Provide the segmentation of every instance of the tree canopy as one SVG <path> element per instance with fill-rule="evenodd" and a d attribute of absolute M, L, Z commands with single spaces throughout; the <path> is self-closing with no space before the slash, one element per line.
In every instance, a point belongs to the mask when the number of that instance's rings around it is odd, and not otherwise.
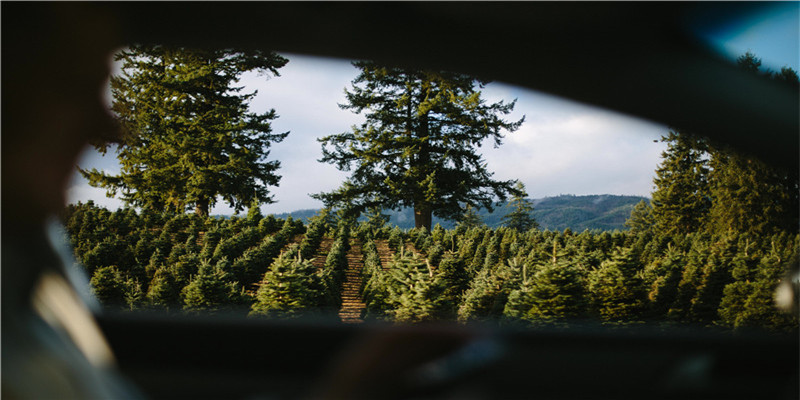
<path fill-rule="evenodd" d="M 508 227 L 523 232 L 531 229 L 538 228 L 538 224 L 534 218 L 533 215 L 534 208 L 532 202 L 526 198 L 527 194 L 524 186 L 521 182 L 517 182 L 515 187 L 520 193 L 513 196 L 508 206 L 512 211 L 503 217 L 503 224 Z"/>
<path fill-rule="evenodd" d="M 491 209 L 494 198 L 504 199 L 508 193 L 517 193 L 512 181 L 494 181 L 485 162 L 476 150 L 487 137 L 493 140 L 495 146 L 500 145 L 504 130 L 512 132 L 518 129 L 525 117 L 512 123 L 500 118 L 512 111 L 516 101 L 487 104 L 479 90 L 487 83 L 467 75 L 436 71 L 424 71 L 379 65 L 373 62 L 354 62 L 360 73 L 353 81 L 351 90 L 346 90 L 346 103 L 339 106 L 365 116 L 366 122 L 348 132 L 326 136 L 318 140 L 323 144 L 323 158 L 319 161 L 334 164 L 338 169 L 353 172 L 339 189 L 312 196 L 323 201 L 329 206 L 340 206 L 355 214 L 371 208 L 395 209 L 406 206 L 414 207 L 416 227 L 425 227 L 430 231 L 432 214 L 445 219 L 457 219 L 466 204 Z"/>
<path fill-rule="evenodd" d="M 668 149 L 662 153 L 662 161 L 657 169 L 654 181 L 656 188 L 652 194 L 652 207 L 653 221 L 658 232 L 664 234 L 685 234 L 697 231 L 703 226 L 709 209 L 711 205 L 711 198 L 709 194 L 707 146 L 703 140 L 676 130 L 671 132 L 661 140 L 668 143 Z"/>
<path fill-rule="evenodd" d="M 234 86 L 244 72 L 253 71 L 278 76 L 278 70 L 289 61 L 274 53 L 257 51 L 245 52 L 233 50 L 199 50 L 161 46 L 135 45 L 117 54 L 115 59 L 122 62 L 122 75 L 111 77 L 112 109 L 121 127 L 121 135 L 113 140 L 118 146 L 116 153 L 122 167 L 118 175 L 111 175 L 97 170 L 81 171 L 92 186 L 105 188 L 110 197 L 120 191 L 122 200 L 129 204 L 160 210 L 169 209 L 181 213 L 193 205 L 198 215 L 206 215 L 219 196 L 238 212 L 255 202 L 272 203 L 267 186 L 277 184 L 280 178 L 275 172 L 281 166 L 277 160 L 267 161 L 270 143 L 282 141 L 288 133 L 273 134 L 270 124 L 277 116 L 273 109 L 260 113 L 250 112 L 248 103 L 257 93 L 242 93 L 243 87 Z M 96 143 L 99 150 L 105 152 L 109 143 Z"/>

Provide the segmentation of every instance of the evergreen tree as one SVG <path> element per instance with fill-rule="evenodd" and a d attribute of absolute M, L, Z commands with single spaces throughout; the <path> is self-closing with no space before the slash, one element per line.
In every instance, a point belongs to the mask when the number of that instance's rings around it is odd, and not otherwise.
<path fill-rule="evenodd" d="M 664 256 L 646 267 L 645 274 L 652 277 L 648 283 L 650 288 L 648 295 L 650 301 L 651 315 L 657 318 L 664 317 L 675 300 L 678 288 L 682 275 L 682 268 L 684 264 L 684 255 L 674 247 L 669 246 Z"/>
<path fill-rule="evenodd" d="M 534 209 L 531 201 L 526 198 L 527 194 L 525 190 L 524 184 L 518 181 L 515 187 L 519 193 L 514 194 L 508 206 L 513 210 L 504 216 L 502 220 L 503 225 L 521 232 L 528 231 L 528 230 L 538 228 L 538 224 L 533 217 L 533 213 Z"/>
<path fill-rule="evenodd" d="M 453 317 L 448 313 L 454 310 L 448 298 L 443 295 L 447 288 L 446 281 L 442 279 L 441 275 L 434 272 L 431 265 L 415 254 L 411 256 L 405 255 L 396 259 L 391 265 L 387 285 L 387 302 L 390 314 L 396 322 L 419 322 L 448 319 Z"/>
<path fill-rule="evenodd" d="M 118 53 L 115 60 L 122 61 L 122 75 L 111 77 L 113 108 L 123 130 L 122 136 L 115 139 L 121 167 L 120 175 L 109 175 L 94 169 L 82 172 L 92 186 L 105 188 L 111 197 L 121 190 L 122 200 L 129 204 L 160 210 L 168 208 L 180 213 L 192 205 L 198 215 L 206 216 L 219 195 L 237 211 L 257 200 L 263 203 L 273 202 L 267 191 L 267 185 L 277 185 L 279 178 L 275 173 L 279 166 L 278 161 L 266 161 L 269 144 L 283 140 L 288 133 L 271 134 L 270 121 L 277 117 L 273 109 L 261 114 L 249 112 L 248 103 L 256 93 L 241 94 L 242 87 L 233 86 L 244 71 L 270 72 L 277 76 L 277 70 L 289 61 L 274 53 L 221 50 L 195 50 L 162 46 L 136 45 Z M 100 143 L 98 148 L 105 153 L 108 143 Z"/>
<path fill-rule="evenodd" d="M 652 209 L 653 221 L 657 232 L 666 235 L 683 235 L 698 231 L 704 224 L 711 204 L 711 200 L 708 181 L 708 172 L 707 147 L 702 140 L 693 137 L 683 132 L 671 131 L 667 137 L 662 137 L 662 141 L 668 143 L 668 149 L 661 154 L 662 161 L 657 170 L 654 180 L 656 189 L 652 194 Z"/>
<path fill-rule="evenodd" d="M 703 276 L 703 268 L 706 263 L 710 253 L 710 239 L 707 235 L 701 234 L 694 234 L 686 240 L 690 242 L 690 246 L 675 297 L 675 300 L 668 311 L 667 316 L 673 320 L 688 321 L 692 303 L 692 299 L 696 297 L 698 287 L 700 286 Z"/>
<path fill-rule="evenodd" d="M 308 315 L 315 312 L 319 312 L 325 304 L 326 299 L 323 278 L 310 261 L 292 257 L 286 254 L 281 254 L 272 264 L 262 279 L 256 296 L 257 300 L 252 306 L 250 316 L 294 317 L 304 314 Z M 297 255 L 297 248 L 293 250 Z"/>
<path fill-rule="evenodd" d="M 499 264 L 494 268 L 485 268 L 479 271 L 470 284 L 469 289 L 464 293 L 462 302 L 458 309 L 458 320 L 462 322 L 477 321 L 490 321 L 497 320 L 502 316 L 511 292 L 520 286 L 523 278 L 522 263 L 511 262 Z"/>
<path fill-rule="evenodd" d="M 588 278 L 588 291 L 592 301 L 595 312 L 605 321 L 622 322 L 636 321 L 644 310 L 646 295 L 646 291 L 639 273 L 641 269 L 638 264 L 636 257 L 630 248 L 617 250 L 611 259 L 603 262 L 599 268 L 589 273 Z"/>
<path fill-rule="evenodd" d="M 631 212 L 630 218 L 626 220 L 625 225 L 630 228 L 631 233 L 636 234 L 645 233 L 649 233 L 653 231 L 654 223 L 653 208 L 648 201 L 642 200 L 636 204 Z"/>
<path fill-rule="evenodd" d="M 222 266 L 227 263 L 227 259 L 224 258 L 215 265 L 205 262 L 201 263 L 197 273 L 191 281 L 183 288 L 181 293 L 184 301 L 184 309 L 188 311 L 199 311 L 212 312 L 220 309 L 229 307 L 237 302 L 238 291 L 236 283 L 228 281 L 228 275 Z"/>
<path fill-rule="evenodd" d="M 723 147 L 716 146 L 711 149 L 711 173 L 709 177 L 713 202 L 710 212 L 709 232 L 724 232 L 728 231 L 769 235 L 779 231 L 798 232 L 798 221 L 800 206 L 800 183 L 797 170 L 782 171 L 772 167 L 761 161 Z M 800 87 L 797 72 L 784 66 L 779 73 L 761 69 L 761 59 L 748 51 L 737 59 L 738 66 L 746 71 L 773 79 L 790 87 L 797 93 Z"/>
<path fill-rule="evenodd" d="M 702 276 L 696 290 L 696 294 L 692 300 L 690 312 L 690 318 L 696 322 L 708 324 L 718 319 L 717 309 L 719 308 L 725 286 L 731 282 L 731 275 L 730 266 L 735 253 L 735 237 L 726 236 L 718 239 L 711 247 L 709 257 L 701 271 Z"/>
<path fill-rule="evenodd" d="M 180 302 L 180 289 L 177 284 L 173 275 L 165 266 L 157 269 L 149 286 L 146 296 L 147 301 L 154 306 L 168 309 L 174 307 L 179 306 Z"/>
<path fill-rule="evenodd" d="M 732 151 L 723 149 L 713 149 L 710 164 L 712 168 L 709 176 L 713 201 L 709 211 L 709 219 L 708 228 L 709 232 L 725 232 L 748 233 L 758 235 L 769 235 L 781 231 L 796 233 L 798 229 L 798 214 L 800 190 L 796 175 L 777 170 L 758 160 L 752 159 Z"/>
<path fill-rule="evenodd" d="M 585 271 L 563 258 L 554 263 L 548 263 L 532 271 L 529 278 L 526 265 L 522 264 L 521 268 L 525 269 L 524 276 L 520 289 L 514 291 L 510 294 L 504 310 L 504 316 L 535 322 L 543 322 L 562 321 L 582 317 L 586 312 L 588 302 L 584 282 Z M 510 263 L 515 261 L 510 259 Z"/>
<path fill-rule="evenodd" d="M 447 219 L 457 219 L 463 203 L 491 209 L 494 197 L 504 199 L 507 193 L 517 194 L 512 181 L 494 181 L 476 149 L 487 138 L 493 139 L 495 146 L 501 144 L 502 130 L 515 131 L 523 121 L 507 122 L 500 117 L 513 111 L 514 102 L 487 104 L 481 97 L 480 90 L 486 83 L 469 76 L 446 72 L 423 71 L 384 66 L 371 62 L 355 62 L 354 66 L 360 70 L 351 89 L 346 91 L 347 102 L 340 107 L 359 113 L 365 112 L 366 122 L 350 132 L 332 135 L 319 139 L 323 146 L 323 157 L 320 161 L 333 164 L 343 171 L 352 171 L 350 178 L 336 191 L 314 195 L 329 206 L 345 204 L 355 214 L 373 207 L 392 209 L 408 206 L 414 208 L 416 228 L 423 226 L 430 230 L 432 214 Z"/>
<path fill-rule="evenodd" d="M 92 292 L 100 302 L 105 306 L 119 307 L 125 305 L 125 281 L 117 266 L 111 265 L 97 268 L 92 275 L 90 282 Z"/>
<path fill-rule="evenodd" d="M 485 225 L 482 220 L 482 219 L 475 209 L 475 208 L 468 204 L 465 207 L 464 213 L 459 217 L 458 226 L 465 229 L 469 229 L 479 227 Z"/>

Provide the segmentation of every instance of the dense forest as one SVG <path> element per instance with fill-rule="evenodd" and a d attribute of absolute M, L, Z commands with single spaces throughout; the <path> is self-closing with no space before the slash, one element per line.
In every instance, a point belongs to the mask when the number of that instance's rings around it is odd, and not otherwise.
<path fill-rule="evenodd" d="M 785 233 L 759 237 L 743 233 L 710 234 L 701 232 L 670 238 L 643 232 L 584 232 L 536 230 L 522 232 L 504 227 L 492 229 L 485 226 L 404 230 L 386 225 L 379 217 L 358 224 L 323 211 L 307 225 L 291 217 L 281 220 L 252 211 L 247 216 L 222 219 L 185 214 L 147 214 L 124 208 L 113 213 L 90 203 L 68 206 L 64 221 L 80 264 L 85 267 L 97 298 L 108 307 L 131 310 L 156 309 L 173 312 L 226 312 L 244 315 L 281 317 L 313 316 L 334 318 L 343 305 L 342 294 L 348 268 L 358 267 L 358 295 L 364 302 L 358 320 L 417 322 L 442 320 L 530 324 L 594 321 L 617 324 L 648 323 L 667 324 L 684 323 L 726 327 L 757 327 L 783 330 L 797 328 L 797 317 L 779 311 L 773 304 L 773 293 L 787 266 L 796 261 L 799 236 Z M 347 257 L 356 251 L 362 255 L 358 261 Z"/>
<path fill-rule="evenodd" d="M 691 325 L 729 329 L 797 330 L 797 313 L 780 311 L 773 300 L 777 287 L 788 280 L 787 271 L 798 266 L 800 190 L 797 171 L 782 171 L 691 133 L 672 128 L 662 139 L 667 145 L 655 174 L 652 200 L 641 199 L 634 205 L 619 197 L 597 197 L 578 207 L 569 196 L 538 202 L 530 201 L 521 181 L 495 181 L 477 149 L 486 138 L 500 146 L 504 132 L 514 132 L 525 120 L 503 121 L 516 102 L 485 103 L 479 90 L 487 83 L 463 74 L 405 69 L 368 62 L 353 63 L 359 72 L 340 107 L 364 114 L 367 122 L 349 132 L 320 137 L 324 161 L 352 174 L 332 192 L 312 194 L 326 206 L 307 221 L 261 214 L 259 205 L 273 201 L 266 186 L 278 184 L 280 162 L 267 160 L 269 143 L 280 142 L 289 133 L 270 133 L 275 112 L 249 113 L 247 103 L 252 96 L 230 86 L 244 71 L 277 72 L 288 61 L 273 53 L 213 52 L 151 47 L 132 47 L 117 57 L 125 62 L 123 76 L 112 79 L 114 107 L 124 131 L 115 141 L 123 168 L 115 177 L 96 170 L 82 172 L 93 185 L 121 195 L 129 207 L 112 212 L 89 203 L 68 206 L 62 217 L 77 260 L 90 277 L 93 294 L 107 307 L 126 310 L 158 310 L 177 313 L 224 313 L 273 318 L 317 317 L 348 322 L 378 321 L 399 322 L 455 321 L 462 323 L 569 326 L 577 323 Z M 740 67 L 797 90 L 798 80 L 795 70 L 761 71 L 759 59 L 749 52 L 738 59 Z M 385 210 L 413 209 L 414 228 L 390 226 Z M 228 218 L 208 217 L 208 210 L 219 198 L 247 215 Z M 484 219 L 478 210 L 494 211 L 498 203 L 503 209 Z M 624 220 L 626 230 L 602 231 Z M 434 217 L 456 223 L 445 227 L 434 222 Z"/>

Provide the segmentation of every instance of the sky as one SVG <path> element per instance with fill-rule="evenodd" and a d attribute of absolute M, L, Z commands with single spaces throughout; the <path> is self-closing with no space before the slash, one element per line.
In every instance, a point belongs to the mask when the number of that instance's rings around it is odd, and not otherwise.
<path fill-rule="evenodd" d="M 660 124 L 494 81 L 484 88 L 483 97 L 489 102 L 517 100 L 517 106 L 507 120 L 516 120 L 525 115 L 525 123 L 515 132 L 506 134 L 503 144 L 497 148 L 488 143 L 479 149 L 496 180 L 518 179 L 524 183 L 531 199 L 570 193 L 576 195 L 607 194 L 649 196 L 653 188 L 652 179 L 666 145 L 658 140 L 668 133 L 668 128 Z M 277 202 L 260 208 L 266 214 L 321 207 L 322 203 L 310 198 L 308 194 L 334 190 L 348 176 L 331 165 L 318 162 L 322 155 L 317 138 L 347 131 L 364 120 L 361 116 L 339 108 L 337 104 L 344 102 L 344 90 L 359 72 L 348 61 L 290 54 L 284 54 L 290 61 L 280 72 L 280 78 L 250 73 L 243 75 L 240 83 L 249 91 L 257 90 L 258 94 L 250 104 L 251 111 L 263 112 L 273 107 L 279 116 L 272 124 L 274 132 L 290 132 L 284 142 L 273 144 L 269 159 L 281 161 L 279 186 L 268 188 Z M 798 70 L 798 2 L 788 4 L 715 33 L 714 44 L 720 51 L 732 56 L 751 50 L 764 61 L 764 65 L 774 70 L 786 65 Z M 120 200 L 106 197 L 104 190 L 91 187 L 76 171 L 67 189 L 69 203 L 89 200 L 113 210 L 123 205 Z M 88 147 L 77 164 L 83 168 L 98 168 L 112 174 L 118 173 L 119 166 L 112 150 L 105 157 Z M 232 214 L 234 210 L 219 201 L 211 214 Z"/>
<path fill-rule="evenodd" d="M 664 144 L 653 142 L 667 133 L 667 127 L 513 86 L 494 82 L 484 88 L 483 95 L 488 102 L 517 99 L 516 110 L 506 118 L 514 121 L 525 115 L 525 123 L 515 132 L 506 134 L 503 144 L 496 149 L 489 141 L 479 149 L 496 180 L 520 179 L 524 184 L 530 197 L 537 198 L 562 194 L 620 194 L 648 196 L 652 189 L 652 178 Z M 347 173 L 339 171 L 332 165 L 317 162 L 323 156 L 317 138 L 346 131 L 363 121 L 362 116 L 339 108 L 338 103 L 344 102 L 344 90 L 359 72 L 347 61 L 289 54 L 284 54 L 290 61 L 280 72 L 280 78 L 248 73 L 239 82 L 249 91 L 259 91 L 250 105 L 251 111 L 262 112 L 273 107 L 279 116 L 272 124 L 274 132 L 290 132 L 284 142 L 273 144 L 269 158 L 281 161 L 279 187 L 269 188 L 277 203 L 262 206 L 263 213 L 279 213 L 322 206 L 321 202 L 310 198 L 308 194 L 334 190 L 347 177 Z M 105 190 L 90 187 L 84 178 L 76 173 L 68 189 L 68 202 L 91 200 L 112 210 L 122 206 L 121 200 L 105 198 Z M 89 147 L 77 164 L 83 168 L 98 168 L 112 174 L 118 173 L 119 166 L 112 150 L 104 157 Z M 231 214 L 233 210 L 222 202 L 212 209 L 211 214 Z"/>
<path fill-rule="evenodd" d="M 787 66 L 798 72 L 800 65 L 800 2 L 794 1 L 784 1 L 786 2 L 752 3 L 745 4 L 743 10 L 753 10 L 742 14 L 735 14 L 724 23 L 718 23 L 704 27 L 701 22 L 697 24 L 696 32 L 710 43 L 712 47 L 724 55 L 733 60 L 747 51 L 751 51 L 762 59 L 762 66 L 777 72 L 782 67 Z M 713 11 L 715 3 L 706 4 Z"/>

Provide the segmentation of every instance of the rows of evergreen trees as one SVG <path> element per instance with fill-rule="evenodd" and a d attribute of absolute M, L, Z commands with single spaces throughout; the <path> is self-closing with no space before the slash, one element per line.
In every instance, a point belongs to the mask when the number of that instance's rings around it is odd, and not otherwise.
<path fill-rule="evenodd" d="M 730 231 L 714 235 L 704 232 L 670 236 L 646 231 L 585 232 L 522 230 L 461 224 L 450 231 L 437 226 L 430 232 L 423 228 L 404 231 L 373 218 L 365 222 L 336 221 L 325 212 L 311 220 L 307 227 L 295 219 L 280 220 L 251 211 L 246 217 L 225 219 L 205 218 L 190 214 L 156 215 L 125 209 L 111 212 L 88 203 L 68 207 L 65 223 L 79 262 L 87 269 L 94 293 L 103 304 L 114 308 L 177 310 L 188 312 L 217 312 L 221 310 L 274 317 L 335 315 L 341 304 L 340 294 L 347 265 L 346 254 L 353 238 L 360 239 L 364 261 L 362 295 L 367 306 L 365 319 L 401 322 L 447 321 L 528 324 L 569 324 L 577 320 L 619 324 L 648 323 L 779 329 L 797 329 L 797 317 L 779 311 L 773 304 L 773 292 L 790 264 L 796 263 L 800 236 L 787 232 L 764 235 Z M 323 267 L 314 267 L 310 261 L 325 236 L 333 241 Z M 382 261 L 375 243 L 385 241 L 395 257 Z"/>
<path fill-rule="evenodd" d="M 388 267 L 382 266 L 371 241 L 365 245 L 364 297 L 368 307 L 367 318 L 412 322 L 442 320 L 535 324 L 568 324 L 575 321 L 595 321 L 618 324 L 644 323 L 677 324 L 729 327 L 754 327 L 783 330 L 797 328 L 797 318 L 776 308 L 772 300 L 775 288 L 784 275 L 787 266 L 797 262 L 799 236 L 784 233 L 761 237 L 736 233 L 713 235 L 700 233 L 671 237 L 629 232 L 559 232 L 532 230 L 521 232 L 512 228 L 459 227 L 452 231 L 436 227 L 432 232 L 414 229 L 404 235 L 425 257 L 400 250 Z M 396 231 L 387 232 L 390 238 Z"/>
<path fill-rule="evenodd" d="M 335 232 L 326 213 L 314 218 L 306 227 L 301 221 L 290 218 L 280 220 L 271 215 L 264 217 L 253 207 L 246 217 L 220 218 L 202 217 L 195 214 L 159 214 L 125 208 L 112 212 L 89 203 L 68 206 L 64 216 L 65 226 L 77 259 L 91 278 L 91 287 L 98 300 L 107 307 L 129 309 L 183 310 L 187 312 L 249 312 L 254 315 L 289 316 L 305 310 L 329 310 L 338 308 L 349 234 L 345 228 Z M 324 235 L 336 237 L 324 267 L 319 269 L 311 266 L 310 257 L 316 254 Z"/>

